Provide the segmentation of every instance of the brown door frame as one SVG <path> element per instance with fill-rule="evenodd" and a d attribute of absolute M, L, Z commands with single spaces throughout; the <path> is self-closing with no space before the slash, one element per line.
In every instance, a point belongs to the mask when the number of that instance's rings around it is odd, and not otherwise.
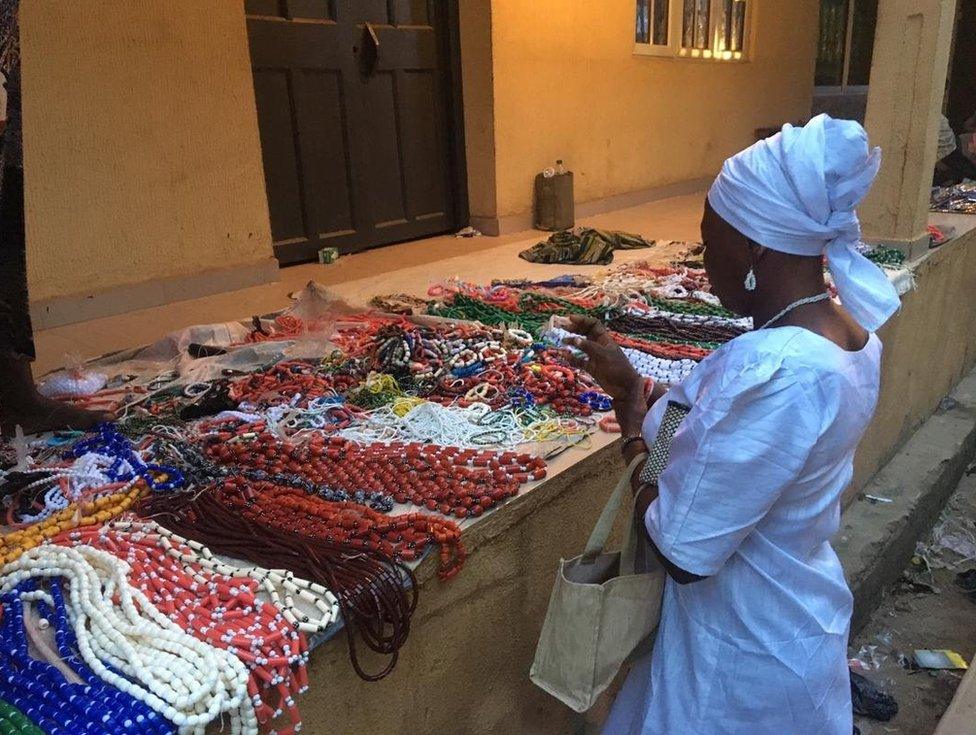
<path fill-rule="evenodd" d="M 386 242 L 375 232 L 362 232 L 363 227 L 370 229 L 363 218 L 370 210 L 369 185 L 360 177 L 369 175 L 361 160 L 358 164 L 355 157 L 363 152 L 362 142 L 349 148 L 351 141 L 347 138 L 347 155 L 353 155 L 348 182 L 353 203 L 351 223 L 360 234 L 339 232 L 334 244 L 342 248 L 345 253 L 358 252 L 375 247 L 451 232 L 469 223 L 469 209 L 463 111 L 463 83 L 461 70 L 460 21 L 458 4 L 449 0 L 427 0 L 427 15 L 433 27 L 436 50 L 436 63 L 443 130 L 437 132 L 436 144 L 442 156 L 443 185 L 445 189 L 445 208 L 437 230 L 431 232 L 422 220 L 409 223 Z M 319 243 L 284 241 L 274 246 L 275 254 L 282 266 L 314 260 L 317 248 L 330 244 L 319 239 Z M 306 0 L 252 0 L 254 6 L 267 6 L 269 13 L 279 13 L 286 17 L 294 17 L 293 4 L 298 2 L 307 13 Z M 387 14 L 394 18 L 394 0 L 386 0 Z M 322 46 L 317 53 L 344 53 L 346 48 L 331 50 Z M 300 188 L 302 215 L 307 216 L 307 203 Z M 271 187 L 266 175 L 266 194 L 271 209 Z M 349 40 L 344 33 L 338 33 L 336 39 L 345 46 Z M 289 48 L 280 46 L 289 32 L 282 27 L 283 35 L 277 48 Z M 268 29 L 275 26 L 263 26 L 265 49 Z M 330 4 L 329 17 L 335 17 L 335 6 Z M 262 23 L 260 9 L 253 22 Z M 303 53 L 308 53 L 309 46 L 302 45 Z M 354 128 L 349 134 L 355 136 L 359 132 Z M 351 95 L 351 90 L 347 89 L 344 94 Z M 256 68 L 252 57 L 252 68 Z"/>
<path fill-rule="evenodd" d="M 448 96 L 445 103 L 448 114 L 448 125 L 451 183 L 456 194 L 453 201 L 455 229 L 462 228 L 470 223 L 470 215 L 467 180 L 467 169 L 465 139 L 465 122 L 463 108 L 463 83 L 461 59 L 461 43 L 459 3 L 448 0 L 434 0 L 434 2 L 446 7 L 446 31 L 443 35 L 445 45 L 444 56 L 448 65 L 446 78 L 448 83 L 444 85 L 444 94 Z"/>

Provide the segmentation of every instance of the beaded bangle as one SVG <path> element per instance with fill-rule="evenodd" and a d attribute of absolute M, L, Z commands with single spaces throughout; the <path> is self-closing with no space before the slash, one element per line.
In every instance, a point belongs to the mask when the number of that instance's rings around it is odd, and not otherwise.
<path fill-rule="evenodd" d="M 643 436 L 639 434 L 638 435 L 630 436 L 624 439 L 623 440 L 620 446 L 621 452 L 625 453 L 627 448 L 632 444 L 639 441 L 643 443 Z"/>

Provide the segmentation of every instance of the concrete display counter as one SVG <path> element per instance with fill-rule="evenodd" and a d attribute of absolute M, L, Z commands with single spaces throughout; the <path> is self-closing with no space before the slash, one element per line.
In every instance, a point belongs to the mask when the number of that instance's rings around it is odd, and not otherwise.
<path fill-rule="evenodd" d="M 465 530 L 465 540 L 471 554 L 462 573 L 448 584 L 437 581 L 432 558 L 419 569 L 421 598 L 409 638 L 394 674 L 376 684 L 359 681 L 349 665 L 344 632 L 315 651 L 311 660 L 312 687 L 301 703 L 308 733 L 354 735 L 493 735 L 571 733 L 590 731 L 606 707 L 599 705 L 585 716 L 577 715 L 530 683 L 528 673 L 559 558 L 578 553 L 621 467 L 615 438 L 598 432 L 589 448 L 569 450 L 552 462 L 549 477 Z M 885 345 L 882 391 L 876 416 L 857 455 L 855 479 L 847 496 L 849 500 L 898 449 L 976 361 L 976 290 L 970 283 L 976 268 L 976 233 L 970 231 L 915 263 L 916 289 L 904 297 L 902 311 L 880 332 Z"/>

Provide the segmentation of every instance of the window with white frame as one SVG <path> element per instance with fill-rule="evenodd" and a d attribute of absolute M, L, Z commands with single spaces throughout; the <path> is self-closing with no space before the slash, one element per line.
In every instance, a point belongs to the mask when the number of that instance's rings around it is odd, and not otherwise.
<path fill-rule="evenodd" d="M 867 87 L 869 83 L 878 10 L 878 0 L 821 0 L 819 37 L 815 79 L 815 86 L 856 90 Z"/>
<path fill-rule="evenodd" d="M 644 54 L 720 60 L 741 60 L 745 57 L 749 29 L 748 0 L 636 0 L 635 53 Z"/>

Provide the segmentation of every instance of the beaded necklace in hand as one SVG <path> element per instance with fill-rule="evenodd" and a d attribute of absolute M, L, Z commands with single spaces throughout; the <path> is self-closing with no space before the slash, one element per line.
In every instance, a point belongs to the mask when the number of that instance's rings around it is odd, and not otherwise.
<path fill-rule="evenodd" d="M 253 706 L 247 692 L 248 671 L 235 656 L 195 639 L 162 614 L 141 591 L 131 587 L 126 579 L 130 571 L 128 564 L 108 553 L 86 545 L 74 548 L 46 545 L 25 551 L 17 560 L 5 566 L 0 581 L 0 594 L 7 593 L 29 578 L 65 578 L 70 589 L 68 617 L 77 638 L 79 651 L 86 664 L 103 680 L 155 709 L 184 733 L 202 733 L 205 725 L 228 713 L 231 732 L 254 735 L 258 730 Z"/>
<path fill-rule="evenodd" d="M 516 494 L 521 484 L 545 478 L 545 461 L 525 454 L 504 453 L 419 444 L 358 445 L 338 437 L 326 438 L 317 434 L 303 447 L 282 444 L 269 435 L 261 435 L 248 442 L 210 444 L 207 449 L 209 455 L 223 464 L 234 464 L 270 472 L 300 472 L 317 484 L 328 482 L 330 486 L 351 491 L 358 490 L 390 493 L 398 503 L 408 502 L 460 518 L 479 515 L 499 502 Z"/>
<path fill-rule="evenodd" d="M 338 599 L 346 630 L 352 665 L 361 678 L 370 681 L 385 677 L 395 666 L 399 651 L 409 632 L 410 620 L 417 603 L 416 580 L 409 569 L 376 552 L 303 536 L 265 524 L 236 512 L 217 499 L 212 492 L 202 492 L 192 496 L 152 495 L 139 509 L 140 513 L 184 537 L 206 545 L 214 552 L 279 569 L 285 569 L 332 591 Z M 358 637 L 375 653 L 390 656 L 386 666 L 377 674 L 366 673 L 359 663 L 356 647 Z"/>
<path fill-rule="evenodd" d="M 109 550 L 130 566 L 129 583 L 143 592 L 155 606 L 181 628 L 213 646 L 225 649 L 239 658 L 251 672 L 248 689 L 258 722 L 267 723 L 279 715 L 261 696 L 261 690 L 274 692 L 287 709 L 292 725 L 300 727 L 301 719 L 294 700 L 306 679 L 307 646 L 303 636 L 271 605 L 258 600 L 259 583 L 252 579 L 235 580 L 203 569 L 190 546 L 173 542 L 163 534 L 139 531 L 128 533 L 114 528 L 103 527 L 69 532 L 55 539 L 54 543 L 71 547 L 85 544 Z"/>
<path fill-rule="evenodd" d="M 0 628 L 0 661 L 4 674 L 0 679 L 0 695 L 18 707 L 25 717 L 51 735 L 103 735 L 108 732 L 124 735 L 162 735 L 174 732 L 173 726 L 149 706 L 128 694 L 103 682 L 79 657 L 80 647 L 70 624 L 59 581 L 52 579 L 49 591 L 38 588 L 34 580 L 26 580 L 0 597 L 3 613 Z M 35 603 L 40 617 L 36 625 L 43 630 L 53 624 L 55 643 L 62 662 L 81 682 L 68 681 L 62 671 L 51 662 L 34 657 L 30 654 L 24 607 Z"/>

